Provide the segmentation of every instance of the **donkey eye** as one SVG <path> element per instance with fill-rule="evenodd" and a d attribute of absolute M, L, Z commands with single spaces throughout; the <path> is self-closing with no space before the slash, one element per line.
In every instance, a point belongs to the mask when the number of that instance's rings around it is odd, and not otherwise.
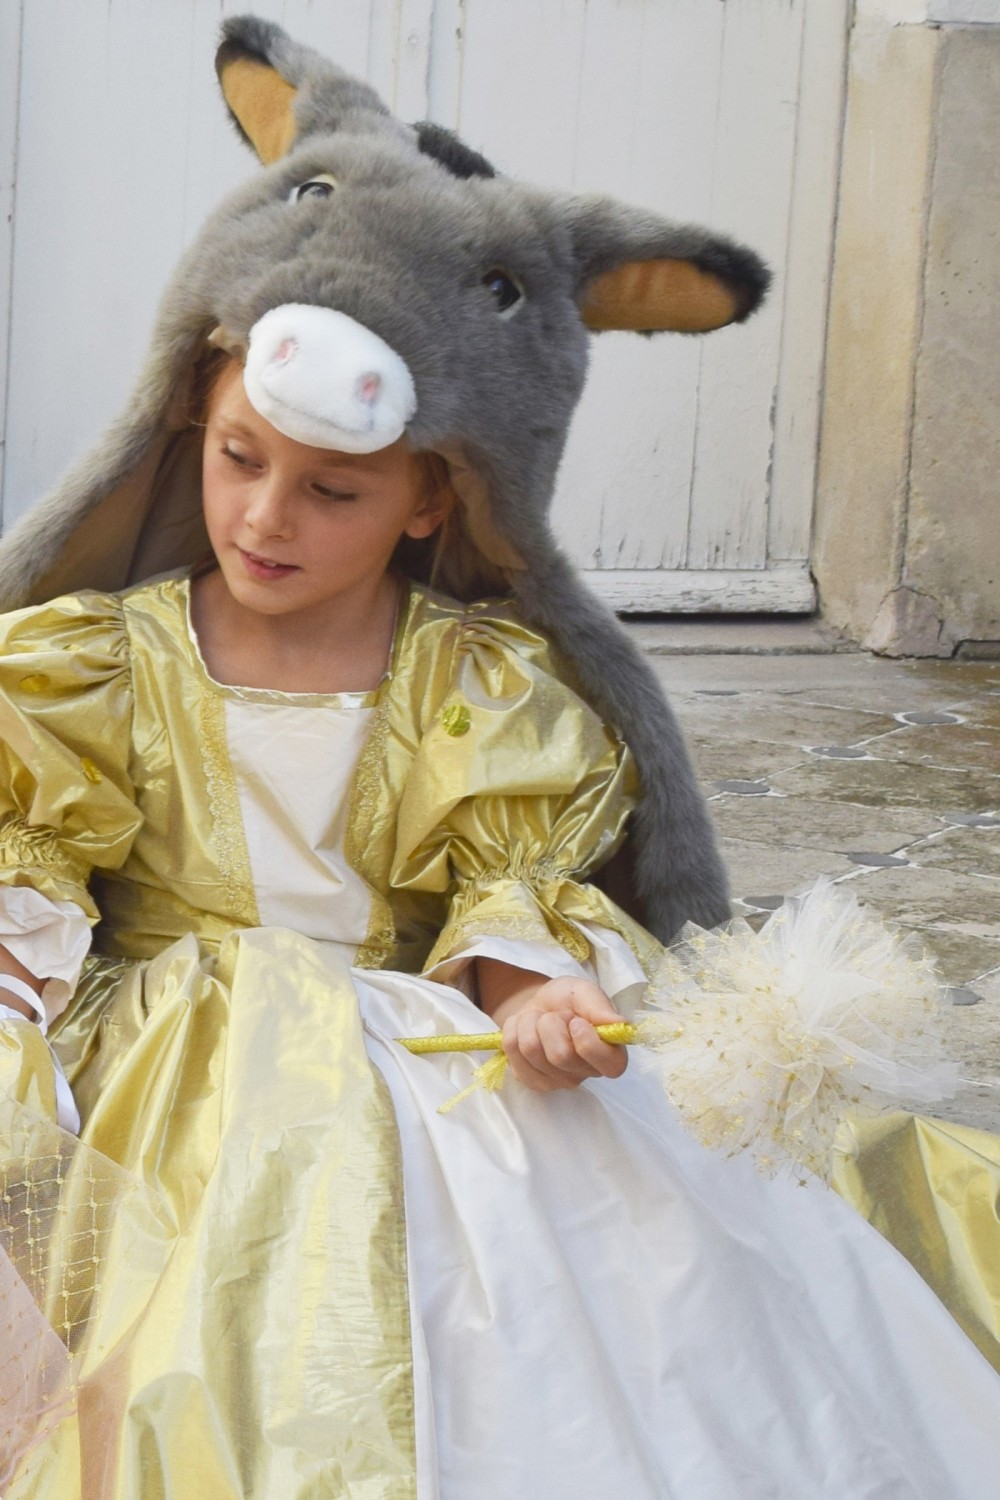
<path fill-rule="evenodd" d="M 336 179 L 328 174 L 320 174 L 315 177 L 293 187 L 289 195 L 289 202 L 298 202 L 308 198 L 329 198 L 333 195 L 337 187 Z"/>
<path fill-rule="evenodd" d="M 523 293 L 513 279 L 504 271 L 496 268 L 489 271 L 482 279 L 482 283 L 490 293 L 494 301 L 495 310 L 502 315 L 510 313 L 522 299 Z"/>

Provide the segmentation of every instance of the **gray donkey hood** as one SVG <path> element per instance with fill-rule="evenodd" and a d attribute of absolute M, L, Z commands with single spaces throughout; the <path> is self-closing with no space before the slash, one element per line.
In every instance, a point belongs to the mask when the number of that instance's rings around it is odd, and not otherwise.
<path fill-rule="evenodd" d="M 498 176 L 483 158 L 438 126 L 401 124 L 370 89 L 267 22 L 244 16 L 226 21 L 216 64 L 230 116 L 265 168 L 221 205 L 181 262 L 163 298 L 147 363 L 126 411 L 93 454 L 0 543 L 0 608 L 12 608 L 80 588 L 117 590 L 158 572 L 193 564 L 207 549 L 200 498 L 200 430 L 191 420 L 213 343 L 243 354 L 248 396 L 260 412 L 290 436 L 329 447 L 369 452 L 405 432 L 413 448 L 443 454 L 462 505 L 435 582 L 460 598 L 512 592 L 522 613 L 552 636 L 584 694 L 622 733 L 636 756 L 644 789 L 633 844 L 633 905 L 663 939 L 688 919 L 711 925 L 728 915 L 724 873 L 677 725 L 652 676 L 611 615 L 587 591 L 555 544 L 547 518 L 556 472 L 585 376 L 591 330 L 704 332 L 747 317 L 763 298 L 769 275 L 754 253 L 700 229 L 675 225 L 607 198 L 541 191 Z"/>

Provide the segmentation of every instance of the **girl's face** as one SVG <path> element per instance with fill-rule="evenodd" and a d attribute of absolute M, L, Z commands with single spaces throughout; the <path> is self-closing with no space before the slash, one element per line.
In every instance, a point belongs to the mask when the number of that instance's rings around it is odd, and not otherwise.
<path fill-rule="evenodd" d="M 371 455 L 351 455 L 303 445 L 282 434 L 255 411 L 245 394 L 240 368 L 235 362 L 215 383 L 208 405 L 203 461 L 203 503 L 209 538 L 231 596 L 244 607 L 268 615 L 292 614 L 350 596 L 366 598 L 385 574 L 399 538 L 429 536 L 446 515 L 450 498 L 448 491 L 430 492 L 423 467 L 403 439 Z"/>

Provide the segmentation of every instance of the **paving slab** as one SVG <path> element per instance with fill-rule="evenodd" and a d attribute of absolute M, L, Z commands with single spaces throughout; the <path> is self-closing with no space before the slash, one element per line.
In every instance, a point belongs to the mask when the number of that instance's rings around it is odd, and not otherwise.
<path fill-rule="evenodd" d="M 975 768 L 994 775 L 1000 775 L 1000 728 L 994 730 L 981 725 L 964 722 L 959 724 L 928 727 L 898 726 L 869 744 L 872 752 L 882 759 L 895 759 L 947 768 Z"/>
<path fill-rule="evenodd" d="M 995 1133 L 1000 1129 L 1000 1118 L 997 1101 L 1000 1084 L 995 1070 L 981 1082 L 977 1082 L 970 1076 L 968 1082 L 963 1083 L 954 1099 L 940 1102 L 930 1109 L 915 1102 L 912 1107 L 915 1113 L 922 1113 L 968 1127 Z M 973 1064 L 971 1060 L 979 1053 L 980 1048 L 974 1041 L 969 1048 L 971 1058 L 956 1058 L 970 1074 Z"/>
<path fill-rule="evenodd" d="M 907 924 L 887 906 L 879 904 L 879 910 L 903 931 L 913 931 L 936 962 L 944 985 L 959 987 L 970 986 L 978 992 L 978 986 L 984 975 L 990 972 L 1000 961 L 1000 943 L 966 930 L 943 925 L 936 926 L 925 923 Z"/>
<path fill-rule="evenodd" d="M 811 701 L 845 707 L 857 706 L 885 713 L 964 704 L 1000 685 L 1000 669 L 976 663 L 940 663 L 946 672 L 933 672 L 933 664 L 890 661 L 865 654 L 817 656 L 760 656 L 716 655 L 694 656 L 656 654 L 648 656 L 648 662 L 668 692 L 683 693 L 711 691 L 796 693 Z M 1000 710 L 1000 698 L 984 702 L 980 711 L 987 716 Z"/>
<path fill-rule="evenodd" d="M 1000 880 L 1000 830 L 952 829 L 915 841 L 907 849 L 907 856 L 913 863 L 924 868 L 940 868 L 963 874 L 980 876 Z M 996 896 L 1000 903 L 1000 890 Z"/>
<path fill-rule="evenodd" d="M 686 700 L 678 712 L 687 736 L 700 741 L 732 737 L 734 713 L 740 717 L 740 735 L 759 742 L 793 743 L 803 747 L 836 743 L 851 745 L 899 730 L 900 726 L 891 716 L 878 711 L 813 704 L 798 696 L 745 692 L 737 695 L 738 703 L 729 696 L 699 694 Z"/>
<path fill-rule="evenodd" d="M 905 869 L 881 869 L 865 871 L 853 878 L 852 890 L 861 899 L 874 904 L 898 921 L 917 926 L 930 926 L 963 933 L 1000 944 L 1000 887 L 996 881 L 941 868 L 923 868 L 913 865 Z"/>
<path fill-rule="evenodd" d="M 944 683 L 950 687 L 955 684 L 968 684 L 976 696 L 995 694 L 1000 688 L 1000 663 L 994 660 L 986 661 L 936 660 L 932 659 L 912 660 L 899 663 L 907 671 L 927 681 Z"/>
<path fill-rule="evenodd" d="M 981 996 L 983 1000 L 1000 1008 L 1000 967 L 977 978 L 975 989 Z M 991 1012 L 984 1012 L 985 1016 Z"/>
<path fill-rule="evenodd" d="M 928 835 L 943 831 L 940 822 L 923 809 L 868 807 L 849 803 L 816 801 L 806 797 L 772 797 L 752 799 L 723 795 L 712 798 L 710 807 L 721 834 L 732 838 L 771 839 L 786 845 L 839 852 L 864 851 L 891 854 Z"/>
<path fill-rule="evenodd" d="M 966 699 L 961 700 L 955 705 L 958 710 L 967 716 L 969 722 L 984 728 L 1000 732 L 1000 691 L 994 694 L 984 695 L 972 700 Z"/>
<path fill-rule="evenodd" d="M 959 1063 L 962 1082 L 954 1099 L 937 1104 L 928 1112 L 938 1117 L 996 1132 L 1000 1127 L 1000 1003 L 985 1001 L 973 1006 L 948 1007 L 945 1021 L 949 1055 Z"/>
<path fill-rule="evenodd" d="M 792 769 L 807 759 L 807 754 L 793 743 L 767 742 L 728 739 L 706 740 L 696 736 L 688 741 L 697 774 L 702 781 L 713 782 L 719 779 L 757 779 Z"/>
<path fill-rule="evenodd" d="M 898 764 L 875 758 L 864 760 L 822 760 L 817 758 L 813 763 L 777 773 L 772 779 L 773 789 L 787 796 L 806 795 L 815 799 L 852 802 L 872 806 L 919 807 L 941 815 L 951 811 L 972 812 L 994 812 L 1000 809 L 1000 777 L 974 769 L 942 768 L 915 763 Z"/>
<path fill-rule="evenodd" d="M 780 898 L 805 889 L 820 875 L 840 876 L 855 868 L 849 860 L 835 851 L 799 848 L 768 840 L 760 841 L 723 837 L 722 853 L 727 865 L 734 897 L 744 900 L 750 897 Z"/>

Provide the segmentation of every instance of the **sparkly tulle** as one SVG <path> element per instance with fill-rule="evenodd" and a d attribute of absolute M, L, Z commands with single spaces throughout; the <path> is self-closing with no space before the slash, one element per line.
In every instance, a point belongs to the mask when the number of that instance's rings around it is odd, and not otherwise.
<path fill-rule="evenodd" d="M 0 1349 L 0 1486 L 6 1486 L 23 1458 L 50 1435 L 61 1419 L 72 1410 L 74 1395 L 69 1352 L 42 1314 L 28 1286 L 4 1250 L 0 1246 Z"/>
<path fill-rule="evenodd" d="M 0 1135 L 5 1147 L 0 1166 L 0 1483 L 4 1496 L 16 1473 L 21 1483 L 30 1478 L 41 1451 L 64 1421 L 76 1414 L 84 1369 L 83 1346 L 100 1296 L 120 1297 L 127 1277 L 108 1273 L 113 1254 L 123 1255 L 125 1264 L 135 1255 L 140 1238 L 149 1239 L 151 1195 L 134 1176 L 44 1116 L 8 1097 L 0 1100 Z M 160 1222 L 158 1240 L 164 1246 L 171 1238 Z"/>
<path fill-rule="evenodd" d="M 757 932 L 740 919 L 712 932 L 689 928 L 667 953 L 650 987 L 650 1008 L 638 1025 L 643 1054 L 661 1073 L 668 1096 L 702 1144 L 731 1153 L 749 1148 L 766 1171 L 788 1163 L 828 1177 L 834 1136 L 844 1116 L 898 1107 L 902 1101 L 925 1104 L 953 1095 L 958 1079 L 958 1066 L 943 1058 L 940 1021 L 940 984 L 932 964 L 843 888 L 820 882 L 803 895 L 789 899 Z"/>

